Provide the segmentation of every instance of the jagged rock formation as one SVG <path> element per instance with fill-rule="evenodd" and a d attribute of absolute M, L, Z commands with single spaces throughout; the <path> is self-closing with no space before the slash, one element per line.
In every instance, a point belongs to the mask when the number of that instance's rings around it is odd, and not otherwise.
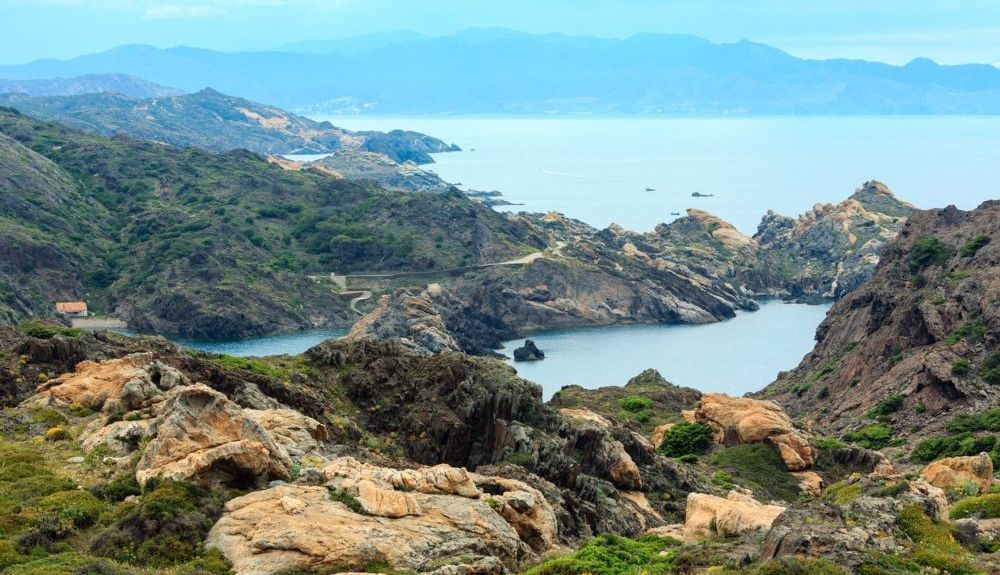
<path fill-rule="evenodd" d="M 545 355 L 543 351 L 538 348 L 534 341 L 527 339 L 521 347 L 515 349 L 513 353 L 513 357 L 515 361 L 538 361 L 544 359 Z"/>
<path fill-rule="evenodd" d="M 753 289 L 791 298 L 828 298 L 839 299 L 856 288 L 871 276 L 879 260 L 879 254 L 885 244 L 895 238 L 907 218 L 915 212 L 914 206 L 897 199 L 883 182 L 868 181 L 846 200 L 836 205 L 819 203 L 810 211 L 794 219 L 768 212 L 763 218 L 753 239 L 760 248 L 760 268 L 746 271 L 748 283 Z"/>
<path fill-rule="evenodd" d="M 929 483 L 937 487 L 944 488 L 962 489 L 967 485 L 975 485 L 980 492 L 985 493 L 989 491 L 993 481 L 994 465 L 988 453 L 981 453 L 976 456 L 948 457 L 932 462 L 922 470 L 921 477 Z"/>
<path fill-rule="evenodd" d="M 305 164 L 305 167 L 325 172 L 340 178 L 351 180 L 370 180 L 387 189 L 398 190 L 410 192 L 439 193 L 449 190 L 452 186 L 433 173 L 420 168 L 412 162 L 398 162 L 383 154 L 353 149 L 340 149 L 325 158 Z"/>
<path fill-rule="evenodd" d="M 685 542 L 696 543 L 702 539 L 713 537 L 731 537 L 753 532 L 766 532 L 786 508 L 781 506 L 761 504 L 746 493 L 733 490 L 724 498 L 700 493 L 689 493 L 687 500 L 683 536 Z"/>
<path fill-rule="evenodd" d="M 907 222 L 896 239 L 885 246 L 873 278 L 835 304 L 817 331 L 817 345 L 795 370 L 782 375 L 759 395 L 779 401 L 794 416 L 830 433 L 842 433 L 864 426 L 862 415 L 873 410 L 889 419 L 893 429 L 905 430 L 908 442 L 942 431 L 952 414 L 982 410 L 999 405 L 994 388 L 1000 378 L 990 366 L 1000 364 L 995 352 L 1000 339 L 1000 243 L 1000 201 L 990 201 L 967 213 L 953 207 L 916 213 Z"/>
<path fill-rule="evenodd" d="M 374 310 L 357 321 L 345 339 L 354 341 L 365 340 L 396 340 L 409 349 L 425 354 L 433 354 L 448 351 L 460 351 L 460 346 L 448 331 L 445 322 L 435 304 L 435 295 L 440 295 L 440 290 L 430 289 L 417 294 L 404 290 L 399 290 L 392 295 L 382 295 Z"/>

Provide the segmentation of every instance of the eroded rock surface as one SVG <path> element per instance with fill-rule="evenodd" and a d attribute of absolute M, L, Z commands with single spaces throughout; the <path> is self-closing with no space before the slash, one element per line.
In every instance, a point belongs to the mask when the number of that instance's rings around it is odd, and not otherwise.
<path fill-rule="evenodd" d="M 982 453 L 977 456 L 950 457 L 935 461 L 927 465 L 921 472 L 921 477 L 934 486 L 944 488 L 961 488 L 967 484 L 975 485 L 983 493 L 989 491 L 993 480 L 994 467 L 990 456 L 986 453 Z"/>
<path fill-rule="evenodd" d="M 780 514 L 785 511 L 785 507 L 760 503 L 745 493 L 733 490 L 729 492 L 726 498 L 700 493 L 692 493 L 688 495 L 684 527 L 684 542 L 693 543 L 705 538 L 733 536 L 755 531 L 766 531 Z"/>

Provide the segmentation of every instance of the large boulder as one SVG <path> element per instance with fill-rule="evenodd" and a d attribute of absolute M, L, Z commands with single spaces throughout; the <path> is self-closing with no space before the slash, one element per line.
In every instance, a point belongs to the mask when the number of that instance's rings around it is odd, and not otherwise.
<path fill-rule="evenodd" d="M 151 423 L 147 432 L 151 439 L 142 454 L 136 470 L 136 478 L 141 484 L 153 477 L 178 480 L 194 480 L 207 484 L 231 483 L 244 484 L 248 482 L 260 484 L 274 478 L 284 479 L 289 476 L 292 464 L 290 457 L 271 433 L 253 419 L 244 414 L 244 410 L 220 393 L 202 384 L 174 388 L 168 394 L 168 398 L 157 408 L 157 416 Z"/>
<path fill-rule="evenodd" d="M 544 359 L 545 355 L 543 351 L 538 348 L 534 341 L 530 339 L 526 339 L 523 345 L 513 351 L 513 355 L 514 361 L 523 362 L 538 361 Z"/>
<path fill-rule="evenodd" d="M 928 464 L 921 473 L 922 478 L 934 486 L 944 488 L 948 487 L 960 488 L 969 483 L 976 485 L 981 492 L 986 492 L 991 488 L 994 470 L 992 461 L 987 453 L 981 453 L 977 456 L 966 456 L 945 458 Z"/>
<path fill-rule="evenodd" d="M 379 467 L 346 457 L 333 460 L 323 471 L 328 480 L 324 486 L 283 485 L 230 500 L 222 517 L 208 535 L 207 543 L 219 549 L 242 575 L 268 575 L 295 568 L 322 571 L 335 568 L 360 570 L 376 562 L 395 569 L 446 574 L 498 574 L 518 570 L 522 565 L 553 549 L 556 538 L 556 515 L 541 493 L 523 482 L 507 478 L 482 476 L 446 466 L 401 470 Z"/>
<path fill-rule="evenodd" d="M 791 420 L 779 406 L 773 402 L 748 398 L 735 398 L 722 394 L 708 394 L 703 396 L 694 414 L 694 418 L 698 421 L 705 422 L 714 429 L 716 442 L 726 445 L 763 442 L 771 443 L 778 451 L 787 469 L 791 471 L 802 471 L 810 468 L 814 462 L 815 456 L 807 438 L 798 432 L 794 427 Z"/>
<path fill-rule="evenodd" d="M 700 493 L 690 493 L 687 498 L 684 528 L 684 542 L 695 543 L 703 538 L 735 536 L 750 532 L 768 530 L 777 517 L 785 511 L 785 507 L 760 503 L 745 493 L 734 490 L 729 492 L 726 498 Z"/>

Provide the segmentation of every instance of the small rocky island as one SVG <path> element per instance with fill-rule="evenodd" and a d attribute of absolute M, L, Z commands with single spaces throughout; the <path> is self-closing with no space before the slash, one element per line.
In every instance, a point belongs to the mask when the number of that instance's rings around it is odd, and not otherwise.
<path fill-rule="evenodd" d="M 520 362 L 533 361 L 538 361 L 544 359 L 545 355 L 543 351 L 538 348 L 532 339 L 526 339 L 523 346 L 515 349 L 513 353 L 514 361 Z"/>

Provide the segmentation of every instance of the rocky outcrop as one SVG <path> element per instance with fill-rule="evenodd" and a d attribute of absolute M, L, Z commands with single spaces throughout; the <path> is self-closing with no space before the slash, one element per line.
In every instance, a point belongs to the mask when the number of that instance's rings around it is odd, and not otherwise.
<path fill-rule="evenodd" d="M 1000 201 L 987 201 L 971 212 L 950 208 L 915 213 L 909 218 L 896 239 L 887 243 L 872 279 L 836 303 L 816 332 L 817 344 L 796 369 L 783 374 L 759 395 L 780 402 L 791 415 L 832 436 L 861 428 L 862 416 L 888 401 L 891 408 L 886 421 L 898 430 L 908 430 L 902 438 L 910 443 L 942 433 L 950 418 L 943 415 L 985 410 L 1000 405 L 988 366 L 1000 340 L 1000 245 Z"/>
<path fill-rule="evenodd" d="M 412 162 L 399 163 L 383 154 L 354 149 L 339 149 L 328 156 L 310 163 L 306 167 L 349 180 L 370 180 L 387 189 L 409 192 L 432 193 L 447 192 L 452 186 L 433 173 L 422 169 Z"/>
<path fill-rule="evenodd" d="M 773 402 L 744 398 L 734 398 L 721 394 L 707 394 L 701 400 L 694 414 L 697 421 L 705 422 L 714 429 L 716 442 L 726 445 L 766 442 L 774 446 L 778 451 L 787 469 L 791 471 L 801 471 L 810 468 L 815 460 L 813 450 L 805 436 L 796 430 L 791 420 L 779 406 Z"/>
<path fill-rule="evenodd" d="M 553 549 L 556 537 L 556 520 L 552 509 L 541 493 L 522 482 L 505 478 L 481 476 L 447 466 L 400 470 L 379 467 L 344 458 L 335 460 L 323 470 L 328 482 L 322 486 L 285 485 L 239 497 L 227 503 L 225 513 L 208 535 L 208 543 L 222 551 L 240 574 L 267 575 L 294 568 L 321 570 L 334 568 L 359 570 L 372 563 L 388 564 L 392 569 L 454 574 L 498 574 L 515 570 L 523 563 Z"/>
<path fill-rule="evenodd" d="M 762 504 L 745 493 L 733 490 L 729 492 L 726 498 L 700 493 L 688 494 L 684 526 L 684 542 L 695 543 L 702 539 L 716 537 L 724 537 L 740 535 L 750 532 L 766 532 L 778 516 L 785 511 L 785 507 Z"/>
<path fill-rule="evenodd" d="M 984 493 L 989 491 L 993 480 L 994 467 L 990 455 L 984 452 L 976 456 L 951 457 L 938 460 L 927 465 L 921 472 L 921 477 L 934 486 L 944 488 L 960 489 L 969 484 L 975 485 L 979 492 Z"/>
<path fill-rule="evenodd" d="M 424 354 L 434 354 L 446 351 L 460 351 L 459 345 L 449 332 L 434 300 L 434 295 L 440 295 L 440 289 L 427 289 L 417 295 L 405 290 L 398 290 L 392 296 L 386 295 L 382 296 L 374 310 L 357 321 L 347 336 L 347 340 L 393 340 L 416 352 Z"/>
<path fill-rule="evenodd" d="M 521 347 L 517 348 L 513 351 L 513 355 L 514 361 L 538 361 L 544 359 L 545 355 L 543 351 L 539 349 L 533 340 L 527 339 Z"/>

